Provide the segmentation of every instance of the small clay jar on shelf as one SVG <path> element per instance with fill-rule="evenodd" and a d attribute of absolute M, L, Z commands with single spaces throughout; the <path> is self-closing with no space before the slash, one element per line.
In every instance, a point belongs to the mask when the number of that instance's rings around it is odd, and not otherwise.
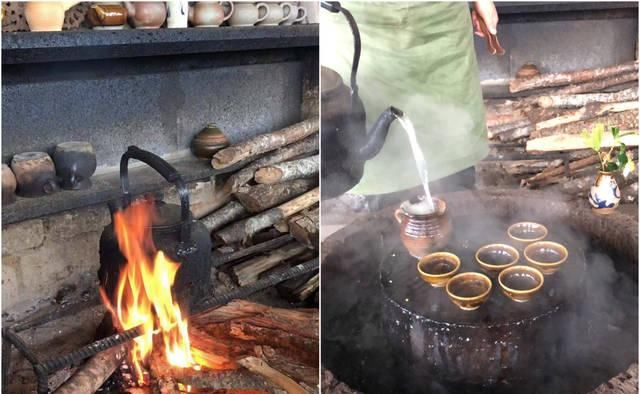
<path fill-rule="evenodd" d="M 2 164 L 2 206 L 8 205 L 16 201 L 16 194 L 17 182 L 15 176 L 10 167 L 6 164 Z"/>
<path fill-rule="evenodd" d="M 56 180 L 56 172 L 54 164 L 50 156 L 44 152 L 27 152 L 14 155 L 11 162 L 11 168 L 16 177 L 17 185 L 17 192 L 19 196 L 28 197 L 38 197 L 54 193 L 59 190 Z"/>
<path fill-rule="evenodd" d="M 55 148 L 53 155 L 57 176 L 63 189 L 72 190 L 81 190 L 89 188 L 91 184 L 90 178 L 96 170 L 97 164 L 95 151 L 93 147 L 89 142 L 75 141 L 71 141 L 58 144 Z"/>

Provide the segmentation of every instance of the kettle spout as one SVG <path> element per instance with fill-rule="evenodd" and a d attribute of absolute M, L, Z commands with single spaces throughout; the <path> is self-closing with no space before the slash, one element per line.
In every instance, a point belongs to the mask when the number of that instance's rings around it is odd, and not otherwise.
<path fill-rule="evenodd" d="M 394 120 L 403 116 L 403 112 L 395 107 L 391 106 L 380 115 L 367 135 L 365 143 L 359 150 L 359 155 L 361 159 L 368 160 L 376 156 L 380 152 L 385 141 L 391 124 Z"/>

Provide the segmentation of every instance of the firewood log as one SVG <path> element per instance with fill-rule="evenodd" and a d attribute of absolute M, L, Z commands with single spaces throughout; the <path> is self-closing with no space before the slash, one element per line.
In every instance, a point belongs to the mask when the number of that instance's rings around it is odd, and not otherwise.
<path fill-rule="evenodd" d="M 602 116 L 598 116 L 593 118 L 558 125 L 554 127 L 548 127 L 534 130 L 530 134 L 530 138 L 537 138 L 560 134 L 581 134 L 583 130 L 590 130 L 599 124 L 614 126 L 618 127 L 622 130 L 634 130 L 638 128 L 638 110 L 634 109 Z"/>
<path fill-rule="evenodd" d="M 630 101 L 638 101 L 638 94 L 637 89 L 626 89 L 618 92 L 608 93 L 597 93 L 570 95 L 553 95 L 540 97 L 537 102 L 540 107 L 546 108 L 550 107 L 569 108 L 577 108 L 582 107 L 590 103 L 610 103 Z"/>
<path fill-rule="evenodd" d="M 302 253 L 306 250 L 305 246 L 295 242 L 290 243 L 268 253 L 267 255 L 255 257 L 239 264 L 232 268 L 233 275 L 240 286 L 245 286 L 258 280 L 261 274 L 293 257 Z"/>
<path fill-rule="evenodd" d="M 212 257 L 213 267 L 217 267 L 239 259 L 251 256 L 256 254 L 270 251 L 288 243 L 294 239 L 290 234 L 286 234 L 277 238 L 270 240 L 245 248 L 243 248 L 235 252 L 227 253 L 214 253 Z"/>
<path fill-rule="evenodd" d="M 543 88 L 573 84 L 603 79 L 625 73 L 638 72 L 638 64 L 636 61 L 627 63 L 600 68 L 582 70 L 570 72 L 548 73 L 538 75 L 530 78 L 522 79 L 515 79 L 509 82 L 509 92 L 514 93 L 539 88 Z"/>
<path fill-rule="evenodd" d="M 289 233 L 299 242 L 311 248 L 317 249 L 319 245 L 319 208 L 316 208 L 308 212 L 303 212 L 292 217 L 289 221 Z"/>
<path fill-rule="evenodd" d="M 488 127 L 488 138 L 492 139 L 500 134 L 520 128 L 526 127 L 531 125 L 531 122 L 526 118 L 507 123 L 492 127 Z"/>
<path fill-rule="evenodd" d="M 214 154 L 212 161 L 213 168 L 218 169 L 223 169 L 237 163 L 267 152 L 277 149 L 302 139 L 319 131 L 319 119 L 314 117 L 275 132 L 267 133 L 256 136 L 248 140 L 221 150 Z"/>
<path fill-rule="evenodd" d="M 210 232 L 218 229 L 228 224 L 247 216 L 248 213 L 242 204 L 236 201 L 231 201 L 224 206 L 213 213 L 201 219 L 201 221 Z"/>
<path fill-rule="evenodd" d="M 230 193 L 237 190 L 240 186 L 244 185 L 253 179 L 255 171 L 263 167 L 289 160 L 317 151 L 319 148 L 319 138 L 317 133 L 300 141 L 286 146 L 268 154 L 261 158 L 255 161 L 229 177 L 225 184 L 224 189 Z"/>
<path fill-rule="evenodd" d="M 638 108 L 638 102 L 629 101 L 631 102 L 609 103 L 589 103 L 579 109 L 571 111 L 564 115 L 555 118 L 540 122 L 535 125 L 536 130 L 540 130 L 559 126 L 581 121 L 589 120 L 598 117 L 600 117 L 615 113 L 627 111 L 631 111 Z"/>
<path fill-rule="evenodd" d="M 551 182 L 556 178 L 565 174 L 566 170 L 564 165 L 558 165 L 560 166 L 550 167 L 536 175 L 523 181 L 522 186 L 530 188 L 543 186 Z M 578 170 L 599 163 L 599 159 L 597 155 L 595 155 L 569 163 L 568 168 L 569 173 L 574 173 Z"/>
<path fill-rule="evenodd" d="M 313 205 L 319 201 L 319 188 L 316 187 L 310 191 L 285 203 L 270 209 L 250 218 L 242 220 L 224 228 L 215 234 L 218 239 L 227 244 L 243 241 L 245 241 L 260 230 L 268 228 L 300 211 Z"/>
<path fill-rule="evenodd" d="M 609 78 L 579 84 L 575 84 L 547 92 L 546 95 L 560 95 L 575 94 L 596 92 L 602 90 L 612 87 L 620 86 L 627 83 L 638 80 L 638 72 L 632 72 L 614 76 Z"/>
<path fill-rule="evenodd" d="M 315 187 L 318 183 L 317 179 L 298 179 L 294 180 L 271 184 L 263 184 L 252 186 L 243 185 L 233 195 L 244 207 L 249 212 L 254 213 L 258 213 L 287 201 L 304 193 Z"/>
<path fill-rule="evenodd" d="M 249 370 L 253 372 L 261 375 L 283 389 L 289 394 L 308 394 L 306 390 L 293 380 L 287 376 L 269 366 L 264 360 L 252 356 L 248 356 L 237 360 L 238 363 Z"/>
<path fill-rule="evenodd" d="M 126 354 L 126 346 L 117 346 L 99 353 L 88 360 L 61 386 L 54 392 L 57 394 L 91 394 L 95 393 L 120 365 L 123 361 Z"/>
<path fill-rule="evenodd" d="M 257 183 L 266 184 L 270 184 L 292 180 L 311 177 L 317 175 L 319 170 L 319 154 L 311 157 L 280 163 L 258 169 L 255 173 L 254 179 Z"/>
<path fill-rule="evenodd" d="M 319 382 L 318 370 L 317 366 L 312 367 L 283 356 L 277 349 L 270 346 L 255 346 L 254 349 L 257 356 L 263 359 L 274 368 L 282 372 L 293 379 L 298 382 L 303 382 L 311 386 L 317 386 Z"/>
<path fill-rule="evenodd" d="M 526 126 L 517 128 L 498 134 L 499 141 L 505 142 L 516 141 L 520 139 L 528 137 L 535 128 L 531 125 Z"/>
<path fill-rule="evenodd" d="M 544 137 L 531 139 L 526 142 L 526 152 L 542 152 L 565 151 L 584 149 L 588 148 L 581 136 L 576 134 L 561 134 Z M 637 129 L 635 130 L 621 130 L 621 141 L 629 147 L 639 146 L 640 136 Z M 614 141 L 610 134 L 605 134 L 601 143 L 602 148 L 613 146 Z"/>

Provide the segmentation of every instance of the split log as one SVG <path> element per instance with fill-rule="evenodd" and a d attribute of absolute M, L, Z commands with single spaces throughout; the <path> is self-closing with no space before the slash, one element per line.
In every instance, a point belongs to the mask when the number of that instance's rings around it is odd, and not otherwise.
<path fill-rule="evenodd" d="M 638 62 L 633 62 L 625 63 L 602 68 L 590 69 L 569 72 L 549 73 L 542 74 L 530 78 L 522 79 L 515 79 L 509 82 L 509 91 L 513 93 L 540 88 L 545 88 L 573 84 L 602 79 L 626 73 L 638 73 Z"/>
<path fill-rule="evenodd" d="M 275 224 L 274 223 L 274 228 L 281 233 L 289 233 L 289 225 L 287 221 L 285 220 L 283 220 L 279 222 Z"/>
<path fill-rule="evenodd" d="M 318 249 L 319 243 L 319 208 L 317 208 L 308 212 L 304 212 L 293 217 L 289 221 L 289 233 L 299 242 L 311 248 Z"/>
<path fill-rule="evenodd" d="M 598 93 L 569 95 L 559 95 L 543 96 L 539 98 L 537 102 L 540 107 L 546 108 L 550 107 L 565 108 L 577 108 L 582 107 L 590 103 L 610 103 L 630 101 L 638 101 L 638 93 L 637 88 L 633 89 L 633 88 L 611 93 Z"/>
<path fill-rule="evenodd" d="M 638 102 L 621 102 L 617 103 L 589 103 L 577 110 L 571 111 L 564 115 L 555 118 L 540 122 L 535 125 L 536 130 L 540 130 L 559 126 L 581 121 L 589 120 L 598 117 L 600 117 L 615 113 L 627 111 L 631 111 L 638 108 Z"/>
<path fill-rule="evenodd" d="M 268 346 L 256 346 L 254 348 L 257 356 L 263 359 L 274 368 L 282 372 L 296 381 L 305 383 L 311 386 L 317 386 L 319 382 L 318 371 L 317 367 L 311 367 L 283 356 L 278 350 Z"/>
<path fill-rule="evenodd" d="M 213 213 L 201 219 L 201 221 L 210 232 L 221 228 L 228 224 L 247 216 L 248 212 L 242 204 L 236 201 L 231 201 Z"/>
<path fill-rule="evenodd" d="M 259 231 L 267 228 L 315 204 L 319 201 L 319 188 L 316 187 L 310 191 L 285 203 L 270 209 L 253 217 L 237 222 L 217 232 L 215 236 L 223 242 L 227 244 L 243 241 L 248 239 Z"/>
<path fill-rule="evenodd" d="M 638 109 L 620 112 L 618 112 L 585 120 L 558 125 L 554 127 L 549 127 L 542 129 L 536 129 L 530 133 L 530 138 L 537 138 L 560 134 L 581 134 L 583 130 L 592 130 L 596 125 L 601 124 L 619 127 L 622 130 L 634 130 L 638 128 Z"/>
<path fill-rule="evenodd" d="M 235 252 L 229 253 L 215 253 L 212 257 L 213 267 L 217 267 L 239 259 L 251 256 L 256 254 L 270 251 L 288 243 L 294 239 L 291 235 L 286 234 L 277 238 L 245 248 L 243 248 Z"/>
<path fill-rule="evenodd" d="M 500 141 L 505 142 L 516 141 L 528 137 L 532 133 L 534 129 L 532 125 L 522 127 L 514 129 L 497 135 Z"/>
<path fill-rule="evenodd" d="M 632 72 L 619 75 L 609 78 L 584 83 L 582 84 L 576 84 L 547 92 L 547 95 L 564 95 L 571 94 L 590 93 L 621 85 L 638 80 L 638 76 L 637 72 Z"/>
<path fill-rule="evenodd" d="M 530 126 L 530 121 L 526 118 L 507 123 L 501 124 L 490 128 L 487 124 L 488 130 L 488 138 L 492 139 L 500 134 L 519 128 Z"/>
<path fill-rule="evenodd" d="M 266 155 L 250 164 L 241 170 L 232 175 L 226 182 L 224 188 L 229 193 L 237 190 L 240 186 L 244 185 L 253 179 L 255 171 L 263 167 L 289 160 L 314 152 L 318 151 L 319 147 L 319 138 L 317 133 L 298 142 L 286 146 Z"/>
<path fill-rule="evenodd" d="M 564 175 L 568 169 L 570 173 L 574 173 L 578 170 L 586 167 L 594 165 L 600 162 L 598 156 L 594 154 L 595 155 L 569 163 L 568 168 L 566 169 L 564 165 L 560 165 L 555 167 L 551 167 L 534 176 L 523 181 L 522 186 L 531 188 L 543 186 L 547 184 L 555 178 Z"/>
<path fill-rule="evenodd" d="M 300 287 L 295 290 L 294 293 L 300 301 L 304 301 L 319 288 L 319 272 Z"/>
<path fill-rule="evenodd" d="M 245 286 L 258 280 L 261 274 L 293 257 L 297 256 L 305 251 L 306 247 L 297 243 L 290 243 L 268 253 L 267 255 L 255 257 L 239 264 L 232 268 L 233 275 L 240 286 Z"/>
<path fill-rule="evenodd" d="M 315 117 L 287 127 L 281 130 L 256 136 L 246 141 L 221 150 L 214 154 L 212 161 L 213 168 L 218 169 L 223 169 L 232 165 L 270 151 L 280 148 L 284 146 L 303 139 L 308 136 L 319 131 L 319 119 Z"/>
<path fill-rule="evenodd" d="M 587 149 L 588 147 L 583 139 L 581 135 L 573 134 L 561 134 L 527 140 L 526 145 L 526 152 L 542 152 L 565 151 Z M 629 147 L 637 146 L 640 142 L 640 136 L 637 130 L 622 130 L 620 140 Z M 613 146 L 614 142 L 611 134 L 605 134 L 601 143 L 602 148 Z"/>
<path fill-rule="evenodd" d="M 264 184 L 270 184 L 292 180 L 312 177 L 318 174 L 319 170 L 319 154 L 311 157 L 290 161 L 261 168 L 256 171 L 254 178 L 257 183 Z"/>
<path fill-rule="evenodd" d="M 263 360 L 252 356 L 248 356 L 238 360 L 238 363 L 247 369 L 253 372 L 261 375 L 283 389 L 289 394 L 307 394 L 307 391 L 303 389 L 300 385 L 287 376 L 272 368 Z"/>
<path fill-rule="evenodd" d="M 608 381 L 599 386 L 588 394 L 636 394 L 638 391 L 638 364 L 634 362 L 626 371 L 619 374 L 612 378 Z"/>
<path fill-rule="evenodd" d="M 117 346 L 99 353 L 87 361 L 61 386 L 54 392 L 57 394 L 94 394 L 122 363 L 127 352 L 125 346 Z"/>
<path fill-rule="evenodd" d="M 500 126 L 526 119 L 524 112 L 520 109 L 518 110 L 510 109 L 508 113 L 499 113 L 500 109 L 497 109 L 489 104 L 485 105 L 487 113 L 486 116 L 486 121 L 487 127 L 491 128 Z"/>
<path fill-rule="evenodd" d="M 249 213 L 258 213 L 294 198 L 308 191 L 319 183 L 316 179 L 298 179 L 280 183 L 270 184 L 262 184 L 254 186 L 241 186 L 233 195 Z"/>

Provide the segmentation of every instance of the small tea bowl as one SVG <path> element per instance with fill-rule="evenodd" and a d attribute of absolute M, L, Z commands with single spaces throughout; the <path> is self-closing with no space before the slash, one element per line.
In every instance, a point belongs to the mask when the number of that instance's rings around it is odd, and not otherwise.
<path fill-rule="evenodd" d="M 492 282 L 486 275 L 475 272 L 466 272 L 458 274 L 449 280 L 446 284 L 446 292 L 453 303 L 463 310 L 468 311 L 476 310 L 489 298 L 492 287 Z"/>
<path fill-rule="evenodd" d="M 544 283 L 544 276 L 538 269 L 527 266 L 512 266 L 502 271 L 498 277 L 498 281 L 503 293 L 508 297 L 514 301 L 522 303 L 529 301 L 533 296 L 537 292 L 541 289 Z"/>
<path fill-rule="evenodd" d="M 510 245 L 502 244 L 488 244 L 478 249 L 475 255 L 477 263 L 485 270 L 491 273 L 496 273 L 514 265 L 518 262 L 520 256 L 518 250 Z"/>
<path fill-rule="evenodd" d="M 532 222 L 519 222 L 510 226 L 507 231 L 509 237 L 515 244 L 521 248 L 525 247 L 530 243 L 543 240 L 548 235 L 548 231 L 546 227 L 538 223 Z"/>
<path fill-rule="evenodd" d="M 458 257 L 452 253 L 442 252 L 437 252 L 425 256 L 419 259 L 417 266 L 418 271 L 422 279 L 434 287 L 444 287 L 448 280 L 456 274 L 460 267 L 460 261 Z"/>
<path fill-rule="evenodd" d="M 549 241 L 538 241 L 527 246 L 524 251 L 524 256 L 528 264 L 539 269 L 544 275 L 553 275 L 568 258 L 568 251 L 564 246 L 558 243 Z"/>

